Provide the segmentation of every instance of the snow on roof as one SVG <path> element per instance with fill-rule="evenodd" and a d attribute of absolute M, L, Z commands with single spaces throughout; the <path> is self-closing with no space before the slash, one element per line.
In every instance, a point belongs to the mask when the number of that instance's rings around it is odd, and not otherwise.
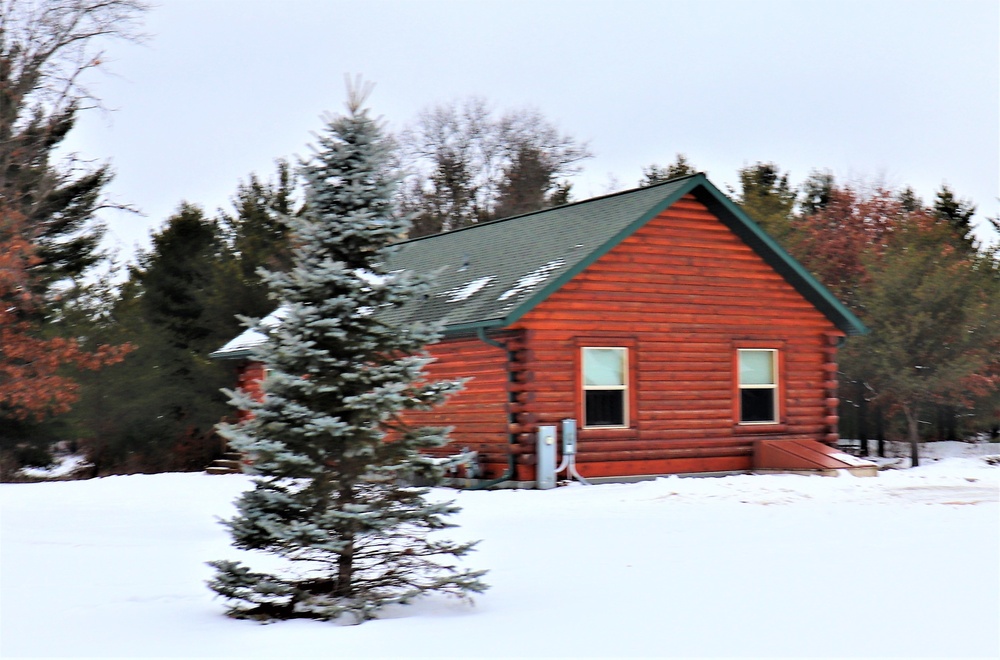
<path fill-rule="evenodd" d="M 513 286 L 498 297 L 497 300 L 502 301 L 519 294 L 531 290 L 547 280 L 553 272 L 565 265 L 565 260 L 560 258 L 551 261 L 542 265 L 533 271 L 521 277 Z"/>
<path fill-rule="evenodd" d="M 381 286 L 401 272 L 401 270 L 397 270 L 386 274 L 380 274 L 372 272 L 366 269 L 356 269 L 352 271 L 355 276 L 372 286 Z"/>
<path fill-rule="evenodd" d="M 239 357 L 248 354 L 250 350 L 266 342 L 266 335 L 255 328 L 249 328 L 209 356 L 214 358 L 225 357 Z M 280 307 L 273 312 L 259 321 L 256 327 L 265 328 L 272 328 L 278 325 L 287 315 L 288 309 L 284 307 Z"/>
<path fill-rule="evenodd" d="M 217 350 L 209 355 L 213 358 L 234 358 L 247 356 L 252 349 L 266 342 L 266 335 L 256 328 L 249 328 Z M 356 269 L 352 271 L 355 276 L 369 285 L 375 287 L 381 286 L 403 271 L 397 270 L 384 274 L 375 273 L 365 269 Z M 279 308 L 259 321 L 258 327 L 266 329 L 275 327 L 286 317 L 288 312 L 287 308 Z M 358 309 L 358 314 L 365 316 L 370 315 L 375 311 L 369 307 L 363 307 Z"/>
<path fill-rule="evenodd" d="M 448 302 L 457 302 L 466 300 L 488 285 L 497 278 L 492 275 L 481 277 L 454 288 L 445 291 L 437 295 L 444 297 L 448 296 Z"/>

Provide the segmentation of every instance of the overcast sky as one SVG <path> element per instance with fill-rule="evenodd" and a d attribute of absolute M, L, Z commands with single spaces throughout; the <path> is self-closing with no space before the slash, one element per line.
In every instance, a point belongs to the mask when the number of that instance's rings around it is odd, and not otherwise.
<path fill-rule="evenodd" d="M 116 200 L 140 207 L 146 217 L 109 214 L 111 241 L 127 259 L 184 199 L 212 211 L 227 204 L 239 181 L 251 172 L 270 177 L 275 158 L 304 156 L 325 111 L 343 111 L 345 73 L 360 74 L 377 85 L 369 103 L 397 131 L 429 105 L 479 95 L 501 109 L 534 107 L 565 132 L 588 143 L 594 155 L 572 188 L 575 200 L 589 197 L 638 184 L 644 165 L 670 163 L 679 151 L 721 188 L 735 184 L 740 166 L 773 160 L 798 184 L 814 169 L 828 169 L 842 180 L 912 185 L 927 202 L 943 182 L 978 206 L 977 218 L 1000 213 L 1000 4 L 994 0 L 464 0 L 161 0 L 146 16 L 147 43 L 108 45 L 110 72 L 89 81 L 111 112 L 85 114 L 68 140 L 71 149 L 88 158 L 110 161 L 118 174 L 109 189 Z"/>

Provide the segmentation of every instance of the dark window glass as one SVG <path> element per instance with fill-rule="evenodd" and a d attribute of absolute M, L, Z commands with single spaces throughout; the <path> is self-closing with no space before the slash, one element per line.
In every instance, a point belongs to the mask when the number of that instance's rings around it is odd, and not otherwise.
<path fill-rule="evenodd" d="M 625 392 L 621 390 L 585 390 L 585 396 L 586 426 L 624 426 L 624 400 Z"/>
<path fill-rule="evenodd" d="M 773 389 L 742 389 L 740 393 L 741 401 L 741 422 L 775 422 L 775 395 Z"/>

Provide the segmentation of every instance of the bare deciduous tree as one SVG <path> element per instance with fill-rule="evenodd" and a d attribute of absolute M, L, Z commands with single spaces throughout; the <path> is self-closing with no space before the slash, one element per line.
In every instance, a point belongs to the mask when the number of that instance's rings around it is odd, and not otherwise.
<path fill-rule="evenodd" d="M 409 172 L 401 193 L 401 209 L 415 216 L 411 236 L 424 235 L 458 228 L 515 212 L 523 212 L 566 200 L 569 183 L 558 184 L 558 180 L 579 173 L 581 161 L 591 156 L 586 144 L 560 131 L 535 109 L 512 110 L 497 116 L 485 99 L 474 97 L 464 101 L 438 105 L 421 112 L 415 125 L 404 131 L 400 138 L 403 163 Z M 533 204 L 525 205 L 525 200 L 534 200 Z"/>
<path fill-rule="evenodd" d="M 3 86 L 4 102 L 0 107 L 6 123 L 16 125 L 16 121 L 6 122 L 8 116 L 22 117 L 27 112 L 43 106 L 51 114 L 59 114 L 70 106 L 78 106 L 82 100 L 98 101 L 83 84 L 83 73 L 104 64 L 104 51 L 99 48 L 100 38 L 140 40 L 139 21 L 148 4 L 141 0 L 0 0 L 0 82 Z"/>

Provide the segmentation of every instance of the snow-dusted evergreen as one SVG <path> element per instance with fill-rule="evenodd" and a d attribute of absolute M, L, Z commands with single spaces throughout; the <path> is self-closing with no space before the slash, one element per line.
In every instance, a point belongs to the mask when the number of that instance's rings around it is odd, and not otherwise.
<path fill-rule="evenodd" d="M 381 321 L 378 311 L 423 295 L 424 281 L 408 273 L 387 273 L 383 266 L 385 254 L 408 227 L 392 213 L 391 202 L 395 181 L 387 168 L 388 147 L 378 122 L 362 106 L 365 94 L 356 89 L 350 93 L 347 115 L 330 119 L 311 159 L 303 165 L 308 211 L 301 217 L 289 219 L 298 244 L 292 271 L 267 275 L 272 293 L 282 312 L 278 325 L 258 329 L 269 337 L 255 352 L 268 369 L 262 402 L 232 392 L 234 404 L 251 415 L 246 421 L 219 429 L 232 448 L 252 456 L 255 487 L 237 499 L 238 516 L 226 522 L 237 548 L 277 555 L 281 569 L 268 557 L 266 573 L 233 561 L 210 562 L 218 571 L 208 586 L 230 601 L 230 614 L 237 617 L 330 619 L 347 613 L 362 621 L 373 617 L 378 608 L 433 591 L 463 597 L 487 588 L 480 578 L 484 572 L 459 568 L 454 559 L 468 553 L 474 544 L 449 542 L 436 531 L 452 526 L 444 517 L 458 510 L 452 503 L 428 502 L 426 488 L 411 485 L 418 479 L 439 476 L 437 467 L 419 451 L 446 443 L 445 429 L 409 427 L 400 416 L 406 410 L 433 407 L 461 386 L 457 382 L 423 382 L 422 367 L 428 362 L 423 347 L 437 337 L 437 328 L 425 325 L 396 326 Z"/>

